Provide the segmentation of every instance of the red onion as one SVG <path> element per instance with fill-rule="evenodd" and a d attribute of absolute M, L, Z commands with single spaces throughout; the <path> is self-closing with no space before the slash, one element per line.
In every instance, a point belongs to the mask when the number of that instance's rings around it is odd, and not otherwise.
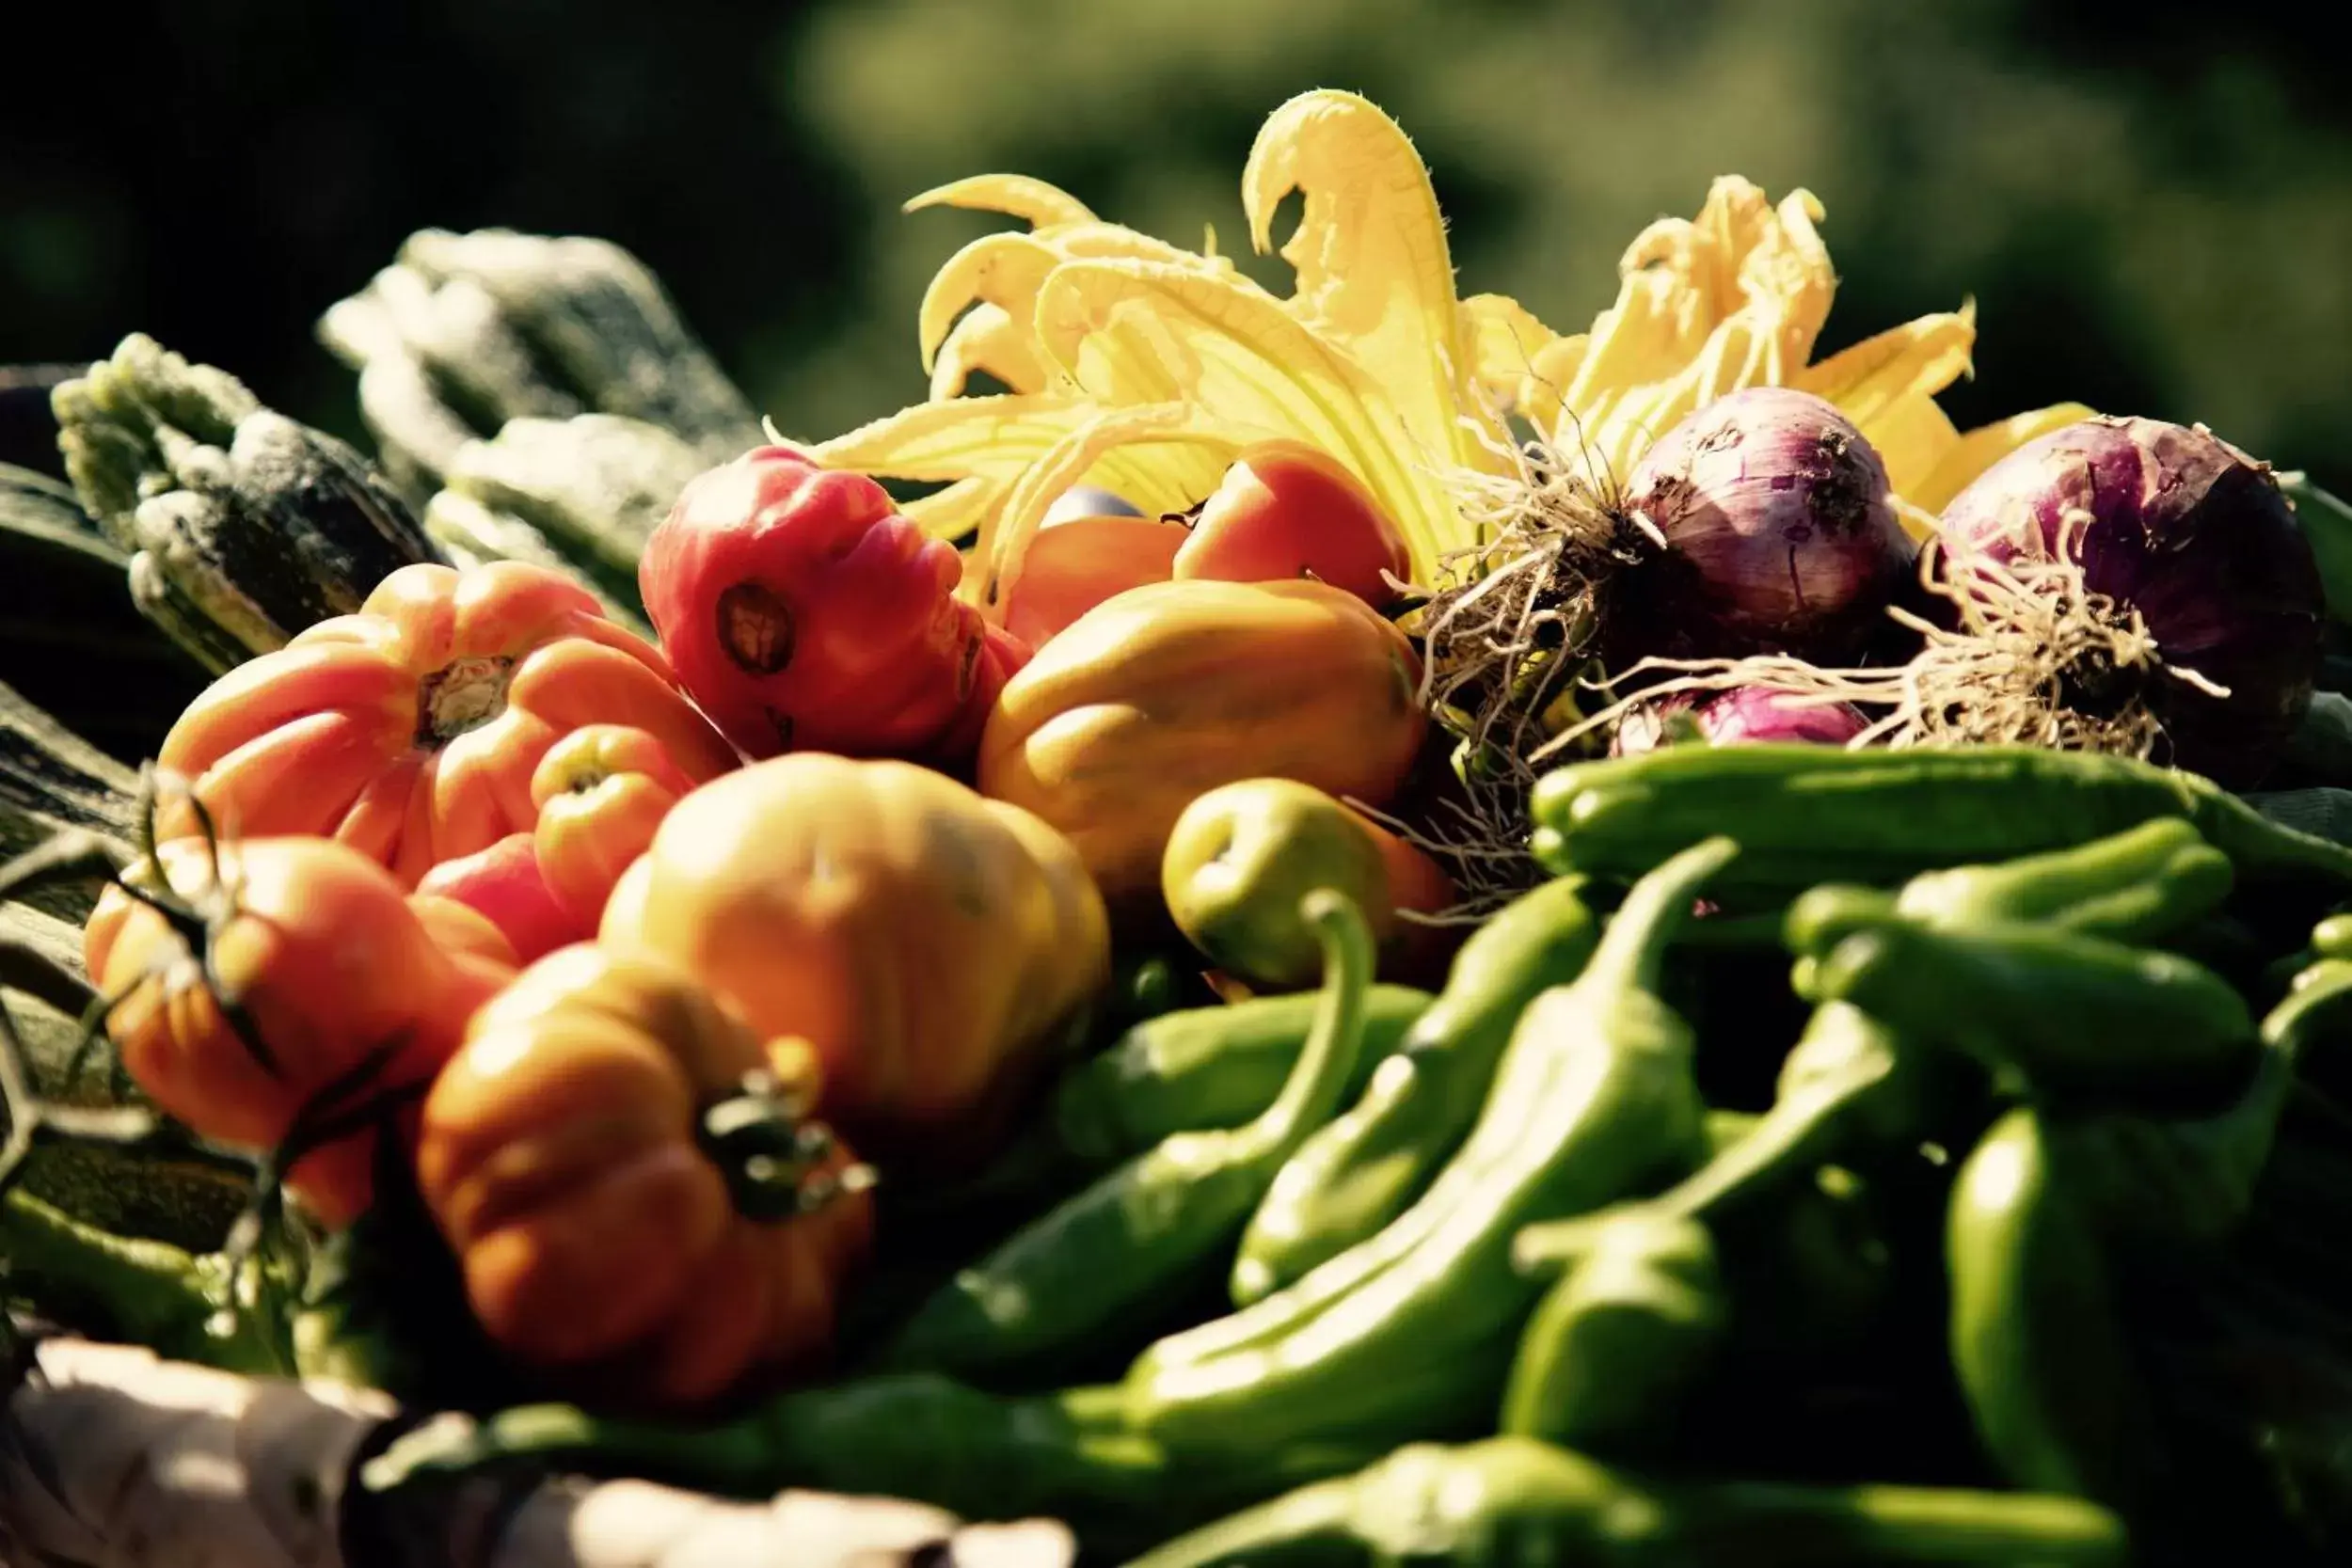
<path fill-rule="evenodd" d="M 2069 557 L 2080 564 L 2083 589 L 2110 602 L 2113 618 L 2137 613 L 2155 647 L 2153 662 L 2119 670 L 2102 657 L 2069 672 L 2061 685 L 2070 706 L 2094 714 L 2140 702 L 2163 731 L 2158 759 L 2240 788 L 2262 778 L 2277 758 L 2310 699 L 2321 655 L 2326 605 L 2314 554 L 2267 467 L 2205 430 L 2142 419 L 2095 418 L 2042 436 L 1995 463 L 1950 502 L 1938 524 L 1949 579 L 1964 590 L 1971 562 Z M 2179 676 L 2185 671 L 2227 691 L 2224 697 Z"/>
<path fill-rule="evenodd" d="M 1619 720 L 1611 748 L 1611 755 L 1632 755 L 1654 750 L 1664 741 L 1668 720 L 1687 711 L 1708 745 L 1799 741 L 1841 746 L 1861 733 L 1868 723 L 1861 710 L 1847 703 L 1798 702 L 1788 692 L 1762 686 L 1745 686 L 1720 692 L 1679 691 L 1629 707 Z"/>
<path fill-rule="evenodd" d="M 1612 665 L 1648 656 L 1698 658 L 1780 653 L 1816 659 L 1849 655 L 1884 623 L 1883 610 L 1907 572 L 1915 551 L 1897 516 L 1883 464 L 1855 425 L 1821 397 L 1784 388 L 1757 387 L 1736 391 L 1703 406 L 1664 433 L 1633 467 L 1621 500 L 1624 513 L 1655 528 L 1663 546 L 1613 583 L 1605 653 Z"/>

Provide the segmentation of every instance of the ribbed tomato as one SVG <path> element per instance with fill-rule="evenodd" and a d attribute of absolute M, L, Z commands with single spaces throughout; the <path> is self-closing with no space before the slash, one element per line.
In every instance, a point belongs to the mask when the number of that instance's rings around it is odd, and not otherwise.
<path fill-rule="evenodd" d="M 188 779 L 224 830 L 245 836 L 331 835 L 387 865 L 410 888 L 436 863 L 472 853 L 535 823 L 529 783 L 541 756 L 564 734 L 592 722 L 625 722 L 656 736 L 680 769 L 700 781 L 734 767 L 737 756 L 681 693 L 660 651 L 606 618 L 586 590 L 544 568 L 502 561 L 461 571 L 435 564 L 409 565 L 384 578 L 356 613 L 320 622 L 279 649 L 233 669 L 195 700 L 165 740 L 158 763 Z M 162 830 L 175 837 L 195 832 L 192 813 L 167 811 Z"/>
<path fill-rule="evenodd" d="M 767 1040 L 796 1039 L 818 1066 L 821 1114 L 868 1153 L 901 1167 L 952 1164 L 983 1157 L 1109 974 L 1108 931 L 1102 903 L 1071 845 L 1027 812 L 984 799 L 942 773 L 901 762 L 798 753 L 756 762 L 680 800 L 611 896 L 597 940 L 615 949 L 654 953 L 688 969 Z"/>
<path fill-rule="evenodd" d="M 436 940 L 438 917 L 421 918 L 389 871 L 344 844 L 313 836 L 222 843 L 216 870 L 202 840 L 166 842 L 158 853 L 172 894 L 217 927 L 211 942 L 215 978 L 242 1009 L 266 1063 L 237 1031 L 183 935 L 161 914 L 115 887 L 103 894 L 84 930 L 87 971 L 103 994 L 119 997 L 107 1026 L 125 1069 L 157 1106 L 211 1139 L 259 1150 L 278 1148 L 322 1094 L 381 1051 L 385 1055 L 350 1103 L 421 1087 L 456 1049 L 470 1013 L 513 973 L 482 956 L 447 953 Z M 294 1166 L 288 1182 L 329 1226 L 345 1224 L 367 1206 L 372 1185 L 373 1134 L 365 1129 L 329 1143 Z"/>
<path fill-rule="evenodd" d="M 754 1035 L 673 965 L 583 943 L 544 958 L 481 1010 L 424 1106 L 417 1164 L 420 1189 L 459 1259 L 473 1311 L 494 1341 L 582 1397 L 660 1408 L 690 1407 L 820 1358 L 832 1340 L 839 1287 L 869 1245 L 871 1200 L 839 1181 L 851 1158 L 840 1146 L 802 1149 L 795 1141 L 810 1128 L 773 1084 L 760 1082 L 771 1064 Z"/>
<path fill-rule="evenodd" d="M 755 759 L 793 750 L 907 758 L 951 766 L 969 758 L 995 693 L 1027 650 L 954 595 L 963 566 L 952 545 L 926 537 L 874 481 L 861 474 L 820 468 L 788 447 L 763 447 L 696 477 L 648 541 L 639 569 L 645 609 L 688 690 L 737 745 Z"/>

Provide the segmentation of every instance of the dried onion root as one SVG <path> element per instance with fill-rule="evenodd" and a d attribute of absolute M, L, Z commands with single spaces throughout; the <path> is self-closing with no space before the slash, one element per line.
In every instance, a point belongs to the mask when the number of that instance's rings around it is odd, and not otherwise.
<path fill-rule="evenodd" d="M 1439 559 L 1437 589 L 1413 614 L 1412 628 L 1423 646 L 1419 703 L 1458 741 L 1455 768 L 1461 799 L 1438 802 L 1430 819 L 1412 824 L 1372 811 L 1384 825 L 1439 860 L 1464 895 L 1453 908 L 1420 919 L 1430 924 L 1472 925 L 1544 877 L 1527 852 L 1529 792 L 1535 779 L 1533 758 L 1549 734 L 1548 721 L 1591 652 L 1606 584 L 1616 570 L 1641 558 L 1634 540 L 1656 546 L 1588 476 L 1594 467 L 1541 439 L 1512 445 L 1481 429 L 1480 436 L 1500 460 L 1500 471 L 1451 469 L 1442 476 L 1480 543 Z"/>
<path fill-rule="evenodd" d="M 1903 666 L 1829 669 L 1776 655 L 1713 660 L 1645 659 L 1595 689 L 1609 690 L 1662 672 L 1670 676 L 1618 698 L 1544 743 L 1531 760 L 1540 762 L 1616 721 L 1635 705 L 1675 692 L 1709 692 L 1750 687 L 1772 689 L 1792 705 L 1848 703 L 1878 714 L 1848 745 L 1887 747 L 2011 744 L 2114 752 L 2145 759 L 2160 754 L 2166 737 L 2150 698 L 2163 680 L 2178 681 L 2216 698 L 2229 693 L 2192 670 L 2167 663 L 2140 611 L 2086 588 L 2081 564 L 2062 542 L 2055 556 L 2000 560 L 1971 553 L 1963 571 L 1943 574 L 1935 568 L 1944 552 L 1934 545 L 1922 551 L 1919 570 L 1927 592 L 1951 606 L 1955 626 L 1945 627 L 1898 607 L 1886 613 L 1922 638 L 1922 649 Z"/>

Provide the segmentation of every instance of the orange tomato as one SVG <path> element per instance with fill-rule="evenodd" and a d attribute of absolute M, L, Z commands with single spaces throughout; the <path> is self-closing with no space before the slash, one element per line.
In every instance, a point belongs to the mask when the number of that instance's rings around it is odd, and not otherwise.
<path fill-rule="evenodd" d="M 162 744 L 158 764 L 187 778 L 224 830 L 245 836 L 324 835 L 340 839 L 388 866 L 410 888 L 436 863 L 471 853 L 534 824 L 529 781 L 541 757 L 563 734 L 593 722 L 625 722 L 653 733 L 688 775 L 704 780 L 735 766 L 735 753 L 680 692 L 660 651 L 605 618 L 588 592 L 555 573 L 524 563 L 499 562 L 465 570 L 418 563 L 386 577 L 356 613 L 324 621 L 221 677 L 188 707 Z M 178 837 L 196 831 L 192 813 L 167 812 L 162 829 Z"/>
<path fill-rule="evenodd" d="M 435 944 L 455 963 L 486 967 L 501 984 L 523 964 L 511 942 L 498 926 L 479 911 L 457 899 L 437 894 L 420 892 L 408 895 L 405 901 Z"/>
<path fill-rule="evenodd" d="M 480 1011 L 425 1104 L 416 1163 L 421 1192 L 459 1259 L 472 1310 L 494 1341 L 578 1394 L 655 1408 L 691 1408 L 753 1381 L 817 1362 L 831 1343 L 840 1286 L 869 1246 L 871 1205 L 864 1192 L 843 1189 L 807 1213 L 791 1210 L 791 1191 L 758 1186 L 757 1155 L 788 1149 L 797 1125 L 783 1101 L 745 1087 L 771 1060 L 753 1035 L 678 969 L 651 958 L 580 944 L 542 958 Z M 753 1131 L 713 1135 L 705 1117 L 724 1101 L 755 1107 Z M 851 1158 L 838 1144 L 807 1167 L 816 1180 L 837 1179 Z"/>
<path fill-rule="evenodd" d="M 1227 470 L 1173 561 L 1173 578 L 1260 581 L 1310 577 L 1352 594 L 1377 610 L 1398 597 L 1383 572 L 1404 581 L 1410 578 L 1409 549 L 1399 529 L 1353 473 L 1331 455 L 1303 442 L 1278 439 L 1245 449 Z"/>
<path fill-rule="evenodd" d="M 1098 515 L 1071 518 L 1041 529 L 1025 546 L 1021 574 L 1014 579 L 1002 615 L 1005 628 L 1034 650 L 1102 601 L 1130 587 L 1168 579 L 1189 532 L 1183 523 L 1137 516 Z"/>
<path fill-rule="evenodd" d="M 368 1086 L 373 1093 L 421 1087 L 456 1049 L 470 1013 L 511 972 L 478 958 L 463 962 L 444 952 L 387 870 L 344 844 L 322 838 L 278 838 L 221 844 L 217 879 L 200 839 L 161 845 L 159 858 L 173 894 L 219 924 L 211 947 L 222 994 L 236 999 L 271 1062 L 259 1061 L 223 1009 L 182 935 L 157 911 L 110 886 L 93 910 L 84 932 L 87 970 L 102 994 L 122 997 L 110 1015 L 108 1030 L 127 1071 L 158 1107 L 207 1136 L 233 1146 L 267 1150 L 283 1143 L 309 1103 L 380 1049 L 389 1049 Z M 333 1141 L 293 1166 L 288 1183 L 329 1226 L 344 1225 L 366 1207 L 371 1190 L 374 1133 L 363 1131 Z"/>
<path fill-rule="evenodd" d="M 1109 973 L 1107 921 L 1099 896 L 1071 844 L 1025 811 L 986 800 L 950 778 L 911 764 L 807 752 L 761 761 L 695 790 L 669 811 L 648 849 L 613 890 L 597 940 L 613 948 L 653 952 L 687 968 L 767 1040 L 796 1038 L 818 1064 L 822 1115 L 868 1153 L 904 1164 L 952 1165 L 984 1153 Z"/>
<path fill-rule="evenodd" d="M 579 919 L 551 894 L 539 863 L 532 832 L 510 833 L 485 848 L 434 866 L 418 884 L 418 892 L 449 898 L 479 911 L 506 938 L 517 958 L 524 964 L 593 934 L 594 921 Z"/>
<path fill-rule="evenodd" d="M 532 776 L 531 793 L 538 813 L 534 836 L 538 865 L 552 895 L 587 932 L 594 930 L 619 879 L 649 845 L 669 809 L 695 784 L 672 760 L 659 739 L 647 732 L 623 725 L 591 725 L 572 733 L 550 748 Z"/>

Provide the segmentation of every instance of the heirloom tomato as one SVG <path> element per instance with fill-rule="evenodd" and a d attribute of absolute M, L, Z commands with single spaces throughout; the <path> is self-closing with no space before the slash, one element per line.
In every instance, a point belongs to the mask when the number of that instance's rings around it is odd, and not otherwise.
<path fill-rule="evenodd" d="M 435 864 L 485 848 L 509 833 L 532 828 L 530 779 L 542 755 L 560 736 L 593 721 L 627 722 L 657 736 L 679 768 L 699 780 L 734 767 L 736 755 L 679 690 L 660 652 L 606 618 L 586 590 L 547 569 L 502 561 L 462 571 L 432 563 L 407 566 L 384 578 L 357 612 L 317 623 L 277 650 L 232 669 L 195 700 L 164 740 L 159 764 L 186 777 L 223 829 L 248 837 L 314 834 L 335 837 L 386 864 L 410 888 Z M 192 813 L 167 811 L 163 827 L 173 837 L 195 832 Z"/>

